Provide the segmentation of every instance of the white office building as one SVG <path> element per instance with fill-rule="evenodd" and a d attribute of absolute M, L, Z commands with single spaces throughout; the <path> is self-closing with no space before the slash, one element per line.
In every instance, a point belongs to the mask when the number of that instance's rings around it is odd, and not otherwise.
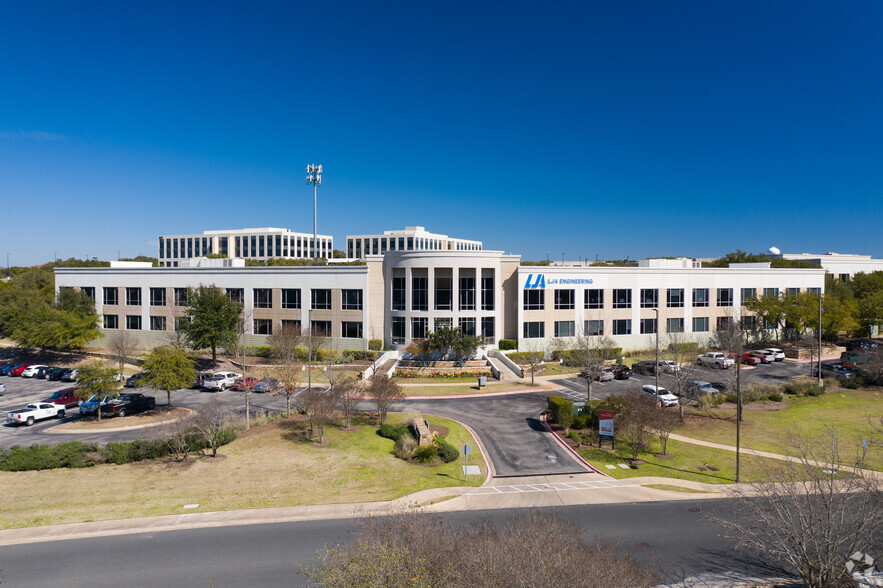
<path fill-rule="evenodd" d="M 171 235 L 158 237 L 158 259 L 161 267 L 178 267 L 184 260 L 212 255 L 221 255 L 227 258 L 238 258 L 264 260 L 271 258 L 306 259 L 320 257 L 331 258 L 333 250 L 333 237 L 326 235 L 317 235 L 314 248 L 313 233 L 296 233 L 286 229 L 266 227 L 268 228 L 249 228 L 237 230 L 212 230 L 192 235 Z"/>
<path fill-rule="evenodd" d="M 397 251 L 478 251 L 482 250 L 482 241 L 452 238 L 445 235 L 430 233 L 421 226 L 411 226 L 401 230 L 386 231 L 382 234 L 350 236 L 346 237 L 347 248 L 346 253 L 348 258 L 362 259 L 370 255 L 382 255 L 388 252 Z"/>
<path fill-rule="evenodd" d="M 824 269 L 834 277 L 843 280 L 849 280 L 858 273 L 871 273 L 877 271 L 883 271 L 883 259 L 874 259 L 870 255 L 844 254 L 829 252 L 824 254 L 801 253 L 797 254 L 785 254 L 773 255 L 784 259 L 808 261 Z"/>

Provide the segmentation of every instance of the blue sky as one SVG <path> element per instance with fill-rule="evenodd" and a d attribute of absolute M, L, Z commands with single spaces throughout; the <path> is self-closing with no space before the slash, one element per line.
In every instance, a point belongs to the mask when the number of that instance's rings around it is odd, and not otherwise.
<path fill-rule="evenodd" d="M 718 256 L 733 249 L 863 253 L 883 257 L 880 227 L 883 216 L 883 4 L 876 2 L 558 2 L 552 3 L 368 2 L 156 2 L 5 2 L 0 7 L 0 255 L 9 252 L 11 264 L 34 264 L 61 257 L 156 255 L 156 235 L 263 226 L 312 231 L 312 192 L 304 180 L 306 163 L 323 163 L 325 174 L 319 192 L 319 229 L 343 248 L 345 236 L 421 224 L 434 232 L 484 241 L 486 248 L 522 253 L 524 259 L 637 258 L 652 255 Z"/>

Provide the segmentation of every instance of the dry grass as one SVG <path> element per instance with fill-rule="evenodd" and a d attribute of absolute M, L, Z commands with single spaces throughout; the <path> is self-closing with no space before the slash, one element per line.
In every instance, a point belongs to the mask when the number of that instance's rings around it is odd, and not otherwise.
<path fill-rule="evenodd" d="M 427 488 L 462 486 L 462 461 L 431 467 L 407 463 L 392 456 L 393 441 L 376 436 L 376 425 L 359 424 L 348 431 L 335 427 L 326 428 L 325 445 L 319 446 L 306 438 L 303 416 L 275 421 L 241 434 L 237 440 L 221 449 L 224 459 L 201 458 L 184 465 L 162 460 L 122 465 L 101 465 L 89 468 L 20 472 L 0 472 L 3 500 L 0 504 L 0 528 L 7 528 L 197 512 L 319 504 L 385 501 Z M 468 432 L 453 421 L 429 416 L 430 424 L 449 429 L 449 442 L 456 447 L 473 442 Z M 480 486 L 488 469 L 481 457 L 472 454 L 470 464 L 479 464 L 483 475 L 470 477 L 470 486 Z M 389 415 L 392 422 L 405 421 L 405 415 Z M 199 504 L 199 508 L 183 510 L 184 504 Z"/>

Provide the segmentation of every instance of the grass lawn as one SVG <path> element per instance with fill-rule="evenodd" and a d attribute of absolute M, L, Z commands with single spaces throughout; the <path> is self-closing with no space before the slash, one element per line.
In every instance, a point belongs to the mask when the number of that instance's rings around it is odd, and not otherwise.
<path fill-rule="evenodd" d="M 624 443 L 618 442 L 615 451 L 611 450 L 607 442 L 602 450 L 596 447 L 580 449 L 579 454 L 600 471 L 617 479 L 645 476 L 657 476 L 715 484 L 734 483 L 735 477 L 736 453 L 669 440 L 667 449 L 671 457 L 666 458 L 654 457 L 653 453 L 639 453 L 639 459 L 646 460 L 645 464 L 630 467 L 626 469 L 620 468 L 618 464 L 627 464 L 625 459 L 631 457 L 631 451 Z M 766 460 L 750 456 L 742 455 L 740 460 L 743 474 L 759 468 Z M 658 440 L 653 440 L 652 452 L 660 451 Z M 707 466 L 716 467 L 719 471 L 711 471 Z M 615 465 L 615 469 L 606 468 L 606 465 Z M 699 467 L 705 467 L 707 471 L 701 471 Z"/>
<path fill-rule="evenodd" d="M 489 385 L 480 390 L 475 386 L 452 386 L 448 385 L 442 386 L 421 385 L 415 386 L 402 386 L 403 394 L 408 397 L 415 396 L 445 396 L 462 395 L 495 393 L 519 391 L 539 389 L 544 386 L 538 381 L 533 387 L 529 384 L 511 383 L 504 383 Z"/>
<path fill-rule="evenodd" d="M 347 431 L 332 425 L 326 428 L 324 445 L 319 446 L 305 438 L 303 417 L 278 420 L 242 433 L 236 441 L 220 449 L 221 459 L 202 458 L 183 465 L 163 460 L 156 460 L 124 465 L 101 465 L 88 468 L 19 472 L 0 472 L 3 499 L 0 503 L 0 528 L 9 528 L 184 513 L 317 504 L 385 501 L 424 489 L 464 485 L 462 472 L 463 458 L 450 464 L 426 466 L 404 462 L 392 455 L 393 441 L 376 435 L 376 425 L 360 424 Z M 431 428 L 440 432 L 448 431 L 447 440 L 456 447 L 476 444 L 464 428 L 450 420 L 427 416 Z M 488 468 L 477 451 L 468 460 L 481 468 L 482 476 L 470 476 L 470 486 L 481 486 Z M 391 413 L 389 422 L 404 423 L 408 417 Z M 183 510 L 184 504 L 199 504 L 199 508 Z"/>
<path fill-rule="evenodd" d="M 834 427 L 840 438 L 841 458 L 845 459 L 859 450 L 863 439 L 870 439 L 868 431 L 868 418 L 879 419 L 883 412 L 883 389 L 858 390 L 830 389 L 825 395 L 814 397 L 798 397 L 786 396 L 784 403 L 753 403 L 744 406 L 740 440 L 745 448 L 781 453 L 789 453 L 788 432 L 796 431 L 805 436 L 816 437 L 824 435 L 826 426 Z M 713 409 L 689 411 L 686 425 L 678 429 L 674 433 L 703 440 L 730 445 L 735 444 L 735 409 L 716 408 Z M 866 467 L 877 470 L 883 470 L 883 453 L 878 447 L 867 453 Z M 779 411 L 770 408 L 783 406 Z"/>
<path fill-rule="evenodd" d="M 535 375 L 538 376 L 548 376 L 566 374 L 575 374 L 579 373 L 581 368 L 574 366 L 566 366 L 555 363 L 545 364 L 542 368 L 538 369 Z M 530 377 L 529 366 L 525 366 L 521 366 L 524 370 L 525 379 Z"/>

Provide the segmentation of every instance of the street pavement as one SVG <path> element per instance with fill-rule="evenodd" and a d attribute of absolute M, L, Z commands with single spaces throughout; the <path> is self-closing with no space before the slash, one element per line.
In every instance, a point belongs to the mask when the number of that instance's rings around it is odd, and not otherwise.
<path fill-rule="evenodd" d="M 142 533 L 14 545 L 0 547 L 3 586 L 59 586 L 74 587 L 133 586 L 287 586 L 304 584 L 309 580 L 298 573 L 297 564 L 313 565 L 316 552 L 326 545 L 348 544 L 360 525 L 358 514 L 343 518 Z M 781 577 L 783 573 L 736 553 L 733 541 L 722 536 L 722 529 L 705 515 L 714 514 L 728 517 L 734 503 L 726 499 L 634 503 L 586 504 L 541 509 L 581 528 L 585 542 L 612 541 L 642 560 L 651 562 L 666 582 L 688 581 L 700 577 Z M 498 523 L 512 515 L 510 509 L 460 511 L 437 514 L 468 525 L 487 519 Z"/>

